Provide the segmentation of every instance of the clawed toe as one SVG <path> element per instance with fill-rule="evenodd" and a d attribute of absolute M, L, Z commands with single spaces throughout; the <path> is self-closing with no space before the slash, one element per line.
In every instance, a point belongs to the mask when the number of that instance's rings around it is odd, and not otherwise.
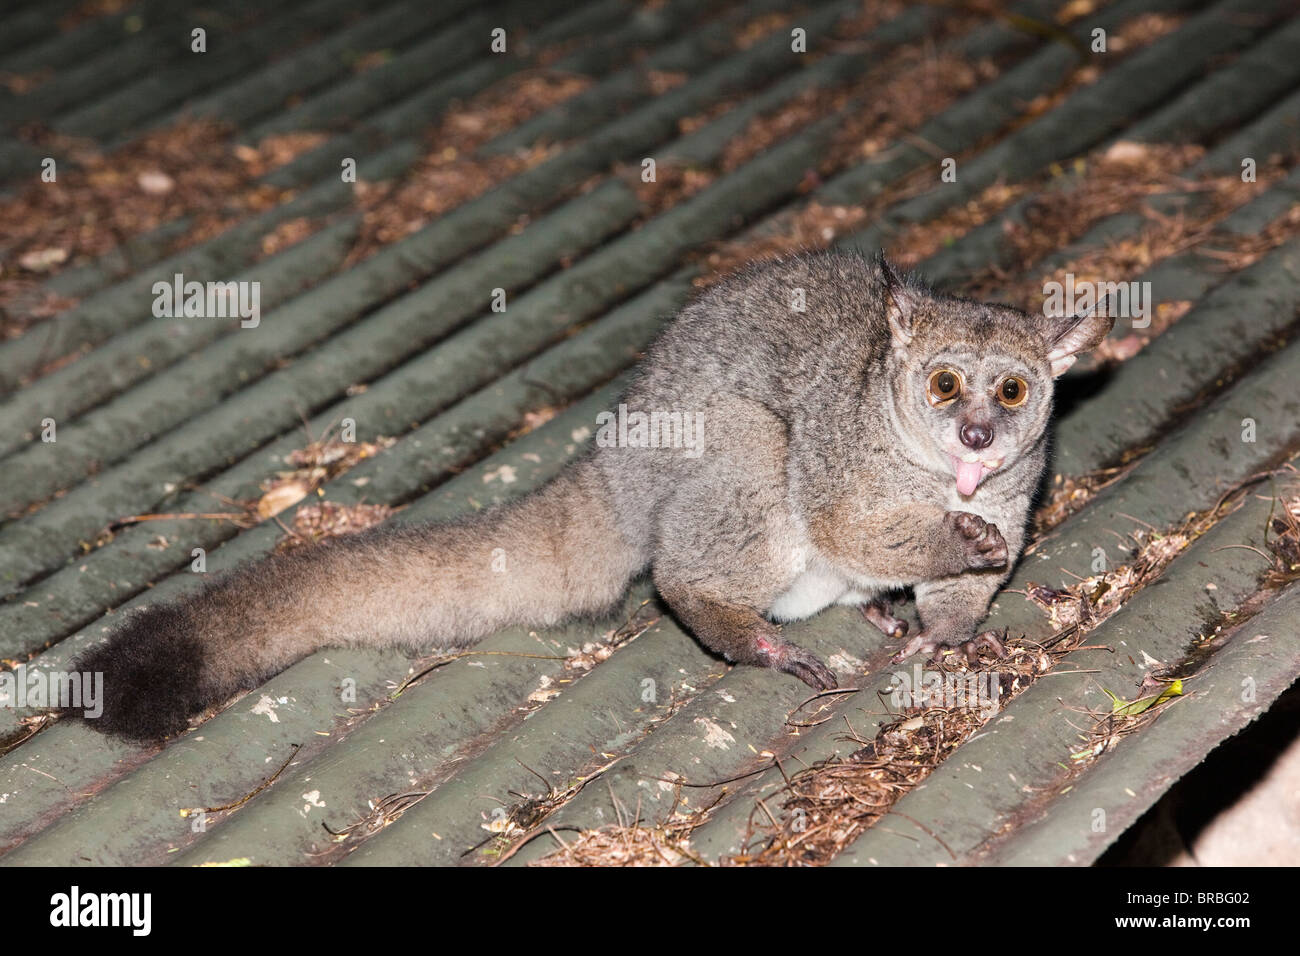
<path fill-rule="evenodd" d="M 775 665 L 779 669 L 796 677 L 815 690 L 822 691 L 835 689 L 838 685 L 835 675 L 820 659 L 810 652 L 796 645 L 784 644 Z"/>
<path fill-rule="evenodd" d="M 892 613 L 892 607 L 887 601 L 878 600 L 861 605 L 860 609 L 865 619 L 871 623 L 887 636 L 891 638 L 901 638 L 907 634 L 909 627 L 907 621 L 894 617 Z"/>
<path fill-rule="evenodd" d="M 968 652 L 968 656 L 973 653 L 976 660 L 978 656 L 978 651 L 982 648 L 988 649 L 999 659 L 1007 657 L 1008 652 L 1004 642 L 1005 638 L 1005 631 L 1001 635 L 993 629 L 982 633 L 965 646 L 972 649 Z"/>
<path fill-rule="evenodd" d="M 979 664 L 979 654 L 981 649 L 987 649 L 996 657 L 1000 659 L 1007 657 L 1007 651 L 1004 643 L 996 631 L 991 630 L 981 633 L 971 640 L 955 645 L 947 645 L 939 644 L 934 650 L 930 663 L 937 663 L 943 658 L 945 647 L 951 647 L 964 655 L 969 664 L 973 666 Z"/>
<path fill-rule="evenodd" d="M 891 659 L 893 663 L 901 663 L 913 655 L 919 652 L 931 653 L 939 647 L 939 643 L 928 636 L 924 630 L 916 635 Z"/>
<path fill-rule="evenodd" d="M 939 663 L 949 650 L 962 653 L 970 664 L 975 665 L 979 663 L 979 652 L 985 648 L 998 658 L 1005 658 L 1008 654 L 1004 641 L 1006 635 L 990 629 L 967 641 L 949 642 L 930 637 L 923 631 L 906 644 L 892 659 L 892 663 L 900 663 L 918 652 L 930 654 L 929 663 Z"/>

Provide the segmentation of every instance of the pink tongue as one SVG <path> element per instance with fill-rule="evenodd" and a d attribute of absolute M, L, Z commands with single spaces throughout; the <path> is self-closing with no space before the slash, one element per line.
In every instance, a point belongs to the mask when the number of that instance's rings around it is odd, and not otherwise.
<path fill-rule="evenodd" d="M 955 468 L 957 491 L 964 496 L 968 496 L 974 493 L 984 474 L 984 468 L 980 462 L 968 463 L 954 457 L 953 461 Z"/>

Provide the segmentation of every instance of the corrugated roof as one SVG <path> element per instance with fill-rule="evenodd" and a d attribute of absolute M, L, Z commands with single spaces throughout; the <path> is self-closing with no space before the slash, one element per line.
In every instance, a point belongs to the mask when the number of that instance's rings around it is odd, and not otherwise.
<path fill-rule="evenodd" d="M 890 709 L 893 644 L 844 607 L 787 627 L 792 639 L 855 673 L 856 691 L 809 701 L 802 683 L 762 670 L 730 667 L 702 650 L 639 584 L 617 618 L 540 633 L 511 629 L 401 685 L 430 666 L 390 652 L 331 649 L 305 659 L 160 749 L 131 745 L 15 707 L 0 708 L 0 843 L 6 863 L 531 863 L 596 827 L 659 822 L 683 860 L 882 864 L 1091 862 L 1181 775 L 1270 704 L 1300 674 L 1300 638 L 1274 519 L 1297 492 L 1282 467 L 1300 453 L 1299 353 L 1292 340 L 1300 304 L 1296 153 L 1300 146 L 1300 18 L 1291 2 L 1017 3 L 994 17 L 910 4 L 616 2 L 467 4 L 296 2 L 259 10 L 220 1 L 187 8 L 144 0 L 103 11 L 72 3 L 14 6 L 0 25 L 3 202 L 22 203 L 45 155 L 74 186 L 90 155 L 215 120 L 195 142 L 260 163 L 228 196 L 204 193 L 50 274 L 6 265 L 11 312 L 56 303 L 0 344 L 2 490 L 0 659 L 57 671 L 127 608 L 185 595 L 202 579 L 188 571 L 196 547 L 212 573 L 267 554 L 315 504 L 400 506 L 393 521 L 445 519 L 507 500 L 544 482 L 580 454 L 646 342 L 716 269 L 794 246 L 885 249 L 947 288 L 1016 301 L 1065 270 L 1150 283 L 1158 307 L 1152 329 L 1119 328 L 1102 360 L 1063 379 L 1050 513 L 989 618 L 1048 679 L 1026 662 L 997 715 L 955 739 L 939 729 L 944 712 Z M 790 797 L 794 771 L 846 773 L 893 739 L 911 739 L 928 764 L 887 798 L 888 824 Z M 375 449 L 270 521 L 191 518 L 256 502 L 290 455 L 346 418 Z M 261 282 L 261 325 L 152 317 L 152 283 L 174 275 Z M 1106 690 L 1131 700 L 1156 662 L 1186 679 L 1188 696 L 1116 728 Z M 1111 608 L 1102 591 L 1063 590 L 1097 573 L 1097 548 L 1113 570 L 1142 566 L 1154 581 Z M 1055 629 L 1043 605 L 1083 616 L 1084 630 Z M 0 246 L 19 262 L 35 240 L 18 228 Z M 355 159 L 362 188 L 339 181 L 342 159 Z M 208 55 L 188 51 L 193 26 L 207 30 Z M 507 53 L 489 51 L 493 28 L 506 29 Z M 956 158 L 956 182 L 939 180 L 942 158 Z M 1185 536 L 1157 562 L 1151 542 Z M 806 30 L 808 53 L 791 52 L 792 29 Z M 44 418 L 57 421 L 57 443 L 39 440 Z M 640 181 L 644 158 L 656 159 L 657 182 Z M 152 169 L 120 161 L 126 180 Z"/>

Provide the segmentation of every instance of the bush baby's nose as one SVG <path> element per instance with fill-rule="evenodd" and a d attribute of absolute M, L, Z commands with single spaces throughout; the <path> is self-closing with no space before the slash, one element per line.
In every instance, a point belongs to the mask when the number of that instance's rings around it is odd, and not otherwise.
<path fill-rule="evenodd" d="M 993 430 L 990 426 L 974 423 L 965 423 L 960 426 L 959 437 L 963 445 L 974 450 L 980 450 L 989 446 L 993 440 Z"/>

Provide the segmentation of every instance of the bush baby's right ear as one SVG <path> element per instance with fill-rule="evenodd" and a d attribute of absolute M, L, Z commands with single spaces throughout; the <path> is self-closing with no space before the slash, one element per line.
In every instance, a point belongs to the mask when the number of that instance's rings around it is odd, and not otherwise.
<path fill-rule="evenodd" d="M 893 338 L 897 345 L 905 346 L 910 343 L 915 333 L 914 325 L 917 313 L 917 299 L 915 293 L 907 286 L 881 252 L 876 260 L 885 286 L 886 302 L 886 315 L 889 322 Z"/>

